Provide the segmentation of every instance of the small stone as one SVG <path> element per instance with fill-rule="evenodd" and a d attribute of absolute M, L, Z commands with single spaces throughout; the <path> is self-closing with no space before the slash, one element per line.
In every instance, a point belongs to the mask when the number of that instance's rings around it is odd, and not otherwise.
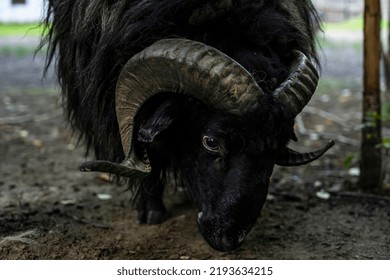
<path fill-rule="evenodd" d="M 44 145 L 43 141 L 38 139 L 34 139 L 36 140 L 32 140 L 32 145 L 37 148 L 39 149 L 43 147 Z"/>
<path fill-rule="evenodd" d="M 98 199 L 101 200 L 105 201 L 106 200 L 111 200 L 112 198 L 113 197 L 109 194 L 105 194 L 103 193 L 101 194 L 97 194 Z"/>
<path fill-rule="evenodd" d="M 358 177 L 360 174 L 360 168 L 356 167 L 352 168 L 351 168 L 348 170 L 348 174 L 351 176 Z"/>
<path fill-rule="evenodd" d="M 316 192 L 316 197 L 323 200 L 328 200 L 331 196 L 331 194 L 330 193 L 323 190 Z"/>
<path fill-rule="evenodd" d="M 76 204 L 76 201 L 71 199 L 67 200 L 62 200 L 61 203 L 62 205 L 67 206 Z"/>
<path fill-rule="evenodd" d="M 97 178 L 102 181 L 105 182 L 110 182 L 110 175 L 107 173 L 101 173 L 97 175 Z"/>
<path fill-rule="evenodd" d="M 18 133 L 20 138 L 27 138 L 29 134 L 30 133 L 26 130 L 20 130 Z"/>
<path fill-rule="evenodd" d="M 66 145 L 67 150 L 71 151 L 75 150 L 76 146 L 73 144 L 70 143 Z"/>

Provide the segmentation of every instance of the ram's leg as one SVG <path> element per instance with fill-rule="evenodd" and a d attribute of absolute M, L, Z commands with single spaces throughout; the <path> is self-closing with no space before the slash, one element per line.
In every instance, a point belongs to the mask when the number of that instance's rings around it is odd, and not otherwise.
<path fill-rule="evenodd" d="M 164 185 L 161 181 L 157 176 L 150 175 L 143 180 L 140 187 L 137 205 L 137 223 L 156 224 L 161 223 L 164 219 L 166 211 L 163 201 Z"/>

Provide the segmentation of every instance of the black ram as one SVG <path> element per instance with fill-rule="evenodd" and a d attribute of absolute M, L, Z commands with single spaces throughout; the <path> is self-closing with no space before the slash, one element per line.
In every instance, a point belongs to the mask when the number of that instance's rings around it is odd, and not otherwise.
<path fill-rule="evenodd" d="M 295 118 L 309 101 L 316 88 L 318 76 L 314 34 L 318 26 L 317 14 L 310 0 L 49 0 L 46 21 L 48 32 L 42 43 L 48 43 L 48 65 L 56 58 L 59 80 L 69 121 L 89 148 L 94 150 L 97 160 L 81 164 L 82 171 L 102 171 L 129 178 L 129 183 L 138 190 L 138 222 L 152 224 L 161 222 L 166 211 L 162 198 L 168 172 L 175 174 L 187 188 L 197 203 L 199 228 L 205 240 L 216 250 L 231 250 L 240 245 L 258 218 L 267 195 L 270 178 L 275 164 L 285 166 L 305 164 L 319 157 L 332 145 L 332 141 L 321 150 L 302 154 L 287 148 L 288 141 L 296 139 L 293 128 Z"/>

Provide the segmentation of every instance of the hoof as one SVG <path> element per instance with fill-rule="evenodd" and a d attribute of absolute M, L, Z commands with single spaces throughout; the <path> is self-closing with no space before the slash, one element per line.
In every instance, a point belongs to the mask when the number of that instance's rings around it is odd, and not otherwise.
<path fill-rule="evenodd" d="M 164 220 L 165 215 L 165 211 L 153 210 L 149 210 L 151 211 L 139 211 L 137 217 L 137 223 L 140 224 L 159 224 L 163 222 Z"/>

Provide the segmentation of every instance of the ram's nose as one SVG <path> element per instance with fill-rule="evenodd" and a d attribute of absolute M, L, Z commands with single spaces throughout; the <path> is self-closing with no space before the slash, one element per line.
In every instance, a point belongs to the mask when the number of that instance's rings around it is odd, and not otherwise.
<path fill-rule="evenodd" d="M 224 222 L 217 218 L 208 218 L 204 217 L 203 213 L 199 211 L 198 216 L 198 223 L 200 231 L 203 237 L 211 247 L 217 250 L 222 251 L 228 251 L 233 250 L 237 248 L 242 244 L 246 237 L 249 230 L 242 229 L 242 227 L 238 225 L 233 224 Z"/>

